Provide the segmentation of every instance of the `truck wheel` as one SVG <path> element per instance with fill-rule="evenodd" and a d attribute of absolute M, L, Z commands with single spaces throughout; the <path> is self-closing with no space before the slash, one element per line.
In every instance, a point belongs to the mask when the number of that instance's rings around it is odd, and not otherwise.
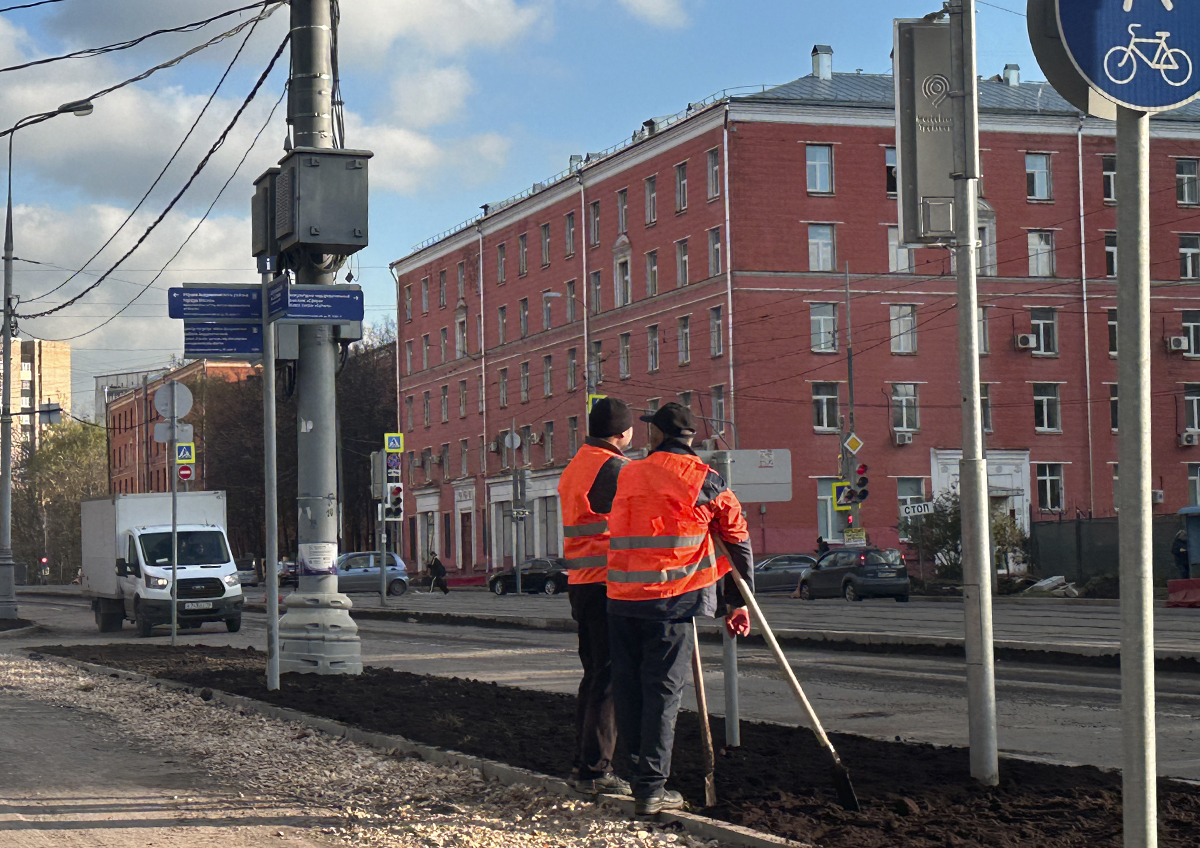
<path fill-rule="evenodd" d="M 225 619 L 225 624 L 228 632 L 232 633 L 236 633 L 240 631 L 242 620 L 240 615 Z"/>
<path fill-rule="evenodd" d="M 404 595 L 407 590 L 408 586 L 405 581 L 397 579 L 392 581 L 387 588 L 387 595 L 397 597 Z"/>
<path fill-rule="evenodd" d="M 118 631 L 122 629 L 123 621 L 123 616 L 119 613 L 102 612 L 98 609 L 95 613 L 95 619 L 99 632 L 104 633 L 108 633 Z"/>
<path fill-rule="evenodd" d="M 147 638 L 152 636 L 153 628 L 153 624 L 145 615 L 139 607 L 135 609 L 135 620 L 138 637 Z"/>

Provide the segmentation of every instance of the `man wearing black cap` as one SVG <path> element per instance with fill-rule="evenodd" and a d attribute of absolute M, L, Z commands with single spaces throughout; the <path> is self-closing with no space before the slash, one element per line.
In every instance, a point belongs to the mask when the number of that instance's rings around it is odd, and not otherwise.
<path fill-rule="evenodd" d="M 630 785 L 611 772 L 617 733 L 613 704 L 609 647 L 606 588 L 608 541 L 607 517 L 616 491 L 619 473 L 627 461 L 622 452 L 632 441 L 633 416 L 628 405 L 617 399 L 606 396 L 595 401 L 588 415 L 588 438 L 565 469 L 558 484 L 564 529 L 564 556 L 568 569 L 569 595 L 573 617 L 578 625 L 578 649 L 584 672 L 579 689 L 576 718 L 575 787 L 590 794 L 608 793 L 629 794 Z"/>
<path fill-rule="evenodd" d="M 693 617 L 724 613 L 729 635 L 749 635 L 750 624 L 743 600 L 731 578 L 726 577 L 720 602 L 715 585 L 734 567 L 750 582 L 753 563 L 747 524 L 738 501 L 723 479 L 697 456 L 690 446 L 697 429 L 689 410 L 675 402 L 642 419 L 650 424 L 650 452 L 646 459 L 630 463 L 621 472 L 609 516 L 608 603 L 612 673 L 618 728 L 633 759 L 633 792 L 636 814 L 647 815 L 684 806 L 680 793 L 664 788 L 670 773 L 676 719 L 691 660 Z M 716 547 L 715 538 L 721 539 L 723 550 Z"/>

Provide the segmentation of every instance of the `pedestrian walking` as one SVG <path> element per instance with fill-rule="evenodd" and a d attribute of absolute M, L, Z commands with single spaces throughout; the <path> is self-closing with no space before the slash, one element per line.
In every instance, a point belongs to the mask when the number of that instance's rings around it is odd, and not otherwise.
<path fill-rule="evenodd" d="M 1175 565 L 1181 579 L 1190 579 L 1190 567 L 1188 550 L 1187 529 L 1180 529 L 1174 537 L 1171 547 L 1171 553 L 1174 559 Z"/>
<path fill-rule="evenodd" d="M 583 669 L 576 707 L 576 742 L 573 781 L 578 790 L 592 794 L 609 793 L 628 795 L 631 786 L 612 772 L 617 730 L 613 700 L 609 645 L 606 580 L 609 532 L 607 522 L 621 469 L 628 462 L 623 453 L 633 439 L 633 415 L 627 404 L 608 396 L 595 401 L 588 415 L 588 435 L 584 444 L 564 470 L 558 487 L 564 528 L 564 556 L 568 571 L 568 593 L 573 617 L 578 626 L 578 650 Z"/>
<path fill-rule="evenodd" d="M 741 506 L 723 479 L 697 456 L 691 446 L 697 428 L 690 412 L 678 403 L 668 403 L 651 416 L 641 418 L 650 424 L 650 452 L 646 459 L 628 463 L 621 471 L 609 519 L 608 600 L 610 645 L 617 725 L 632 759 L 634 812 L 642 816 L 683 807 L 681 794 L 664 786 L 670 775 L 676 721 L 684 684 L 690 674 L 693 618 L 725 614 L 725 626 L 731 635 L 749 635 L 750 623 L 742 595 L 727 577 L 718 598 L 717 583 L 735 567 L 748 582 L 752 581 L 752 556 L 747 525 Z M 727 555 L 716 549 L 714 538 L 720 538 Z"/>
<path fill-rule="evenodd" d="M 440 588 L 444 595 L 448 594 L 449 590 L 446 578 L 447 571 L 444 565 L 434 551 L 430 551 L 427 565 L 430 576 L 430 584 L 429 593 L 433 592 L 435 588 Z"/>
<path fill-rule="evenodd" d="M 828 543 L 822 536 L 817 536 L 817 548 L 816 552 L 818 559 L 830 550 L 830 547 Z"/>

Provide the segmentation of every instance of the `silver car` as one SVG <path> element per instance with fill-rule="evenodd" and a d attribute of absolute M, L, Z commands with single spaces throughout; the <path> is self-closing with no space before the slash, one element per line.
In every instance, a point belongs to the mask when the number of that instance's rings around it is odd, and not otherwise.
<path fill-rule="evenodd" d="M 792 554 L 771 556 L 755 563 L 754 574 L 754 592 L 759 593 L 792 592 L 796 590 L 802 577 L 806 576 L 816 562 L 814 557 L 804 554 Z"/>
<path fill-rule="evenodd" d="M 378 592 L 380 585 L 380 573 L 378 564 L 379 552 L 354 552 L 340 555 L 336 561 L 338 580 L 338 592 L 343 593 L 366 592 Z M 405 563 L 396 553 L 388 553 L 389 563 L 387 570 L 387 594 L 393 596 L 401 596 L 407 591 L 409 580 Z"/>

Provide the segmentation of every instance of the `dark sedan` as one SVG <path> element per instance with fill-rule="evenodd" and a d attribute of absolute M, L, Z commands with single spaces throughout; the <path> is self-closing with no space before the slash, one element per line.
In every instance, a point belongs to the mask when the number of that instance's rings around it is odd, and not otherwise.
<path fill-rule="evenodd" d="M 798 593 L 803 600 L 842 597 L 849 601 L 859 601 L 869 597 L 891 597 L 900 602 L 908 602 L 910 585 L 902 555 L 896 549 L 860 549 L 850 548 L 831 551 L 825 554 L 801 581 Z"/>
<path fill-rule="evenodd" d="M 521 588 L 524 593 L 542 593 L 551 595 L 566 591 L 568 583 L 567 576 L 563 561 L 559 559 L 538 558 L 524 562 L 521 567 Z M 512 569 L 505 569 L 488 577 L 488 590 L 497 595 L 504 595 L 516 591 L 516 577 Z"/>
<path fill-rule="evenodd" d="M 756 594 L 795 591 L 802 577 L 808 573 L 817 561 L 813 556 L 802 554 L 785 554 L 767 557 L 755 563 L 754 572 L 754 590 Z"/>

